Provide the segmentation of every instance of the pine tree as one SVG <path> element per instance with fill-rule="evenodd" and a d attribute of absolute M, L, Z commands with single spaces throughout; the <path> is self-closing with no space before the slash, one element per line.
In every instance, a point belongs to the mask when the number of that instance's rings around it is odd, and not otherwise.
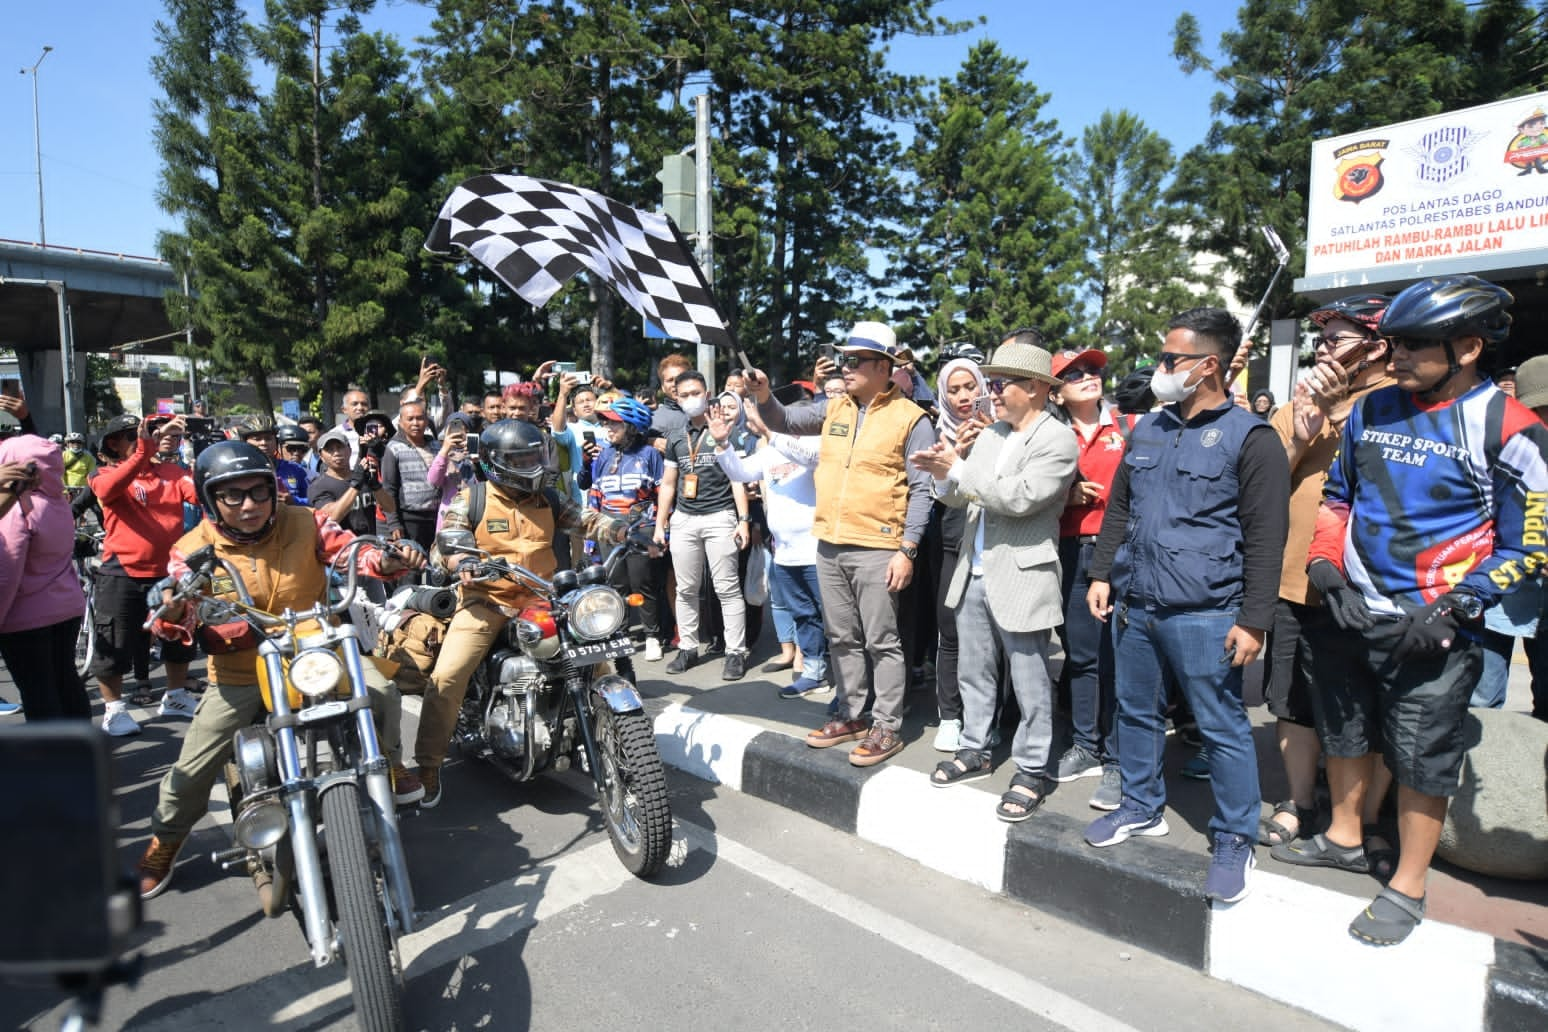
<path fill-rule="evenodd" d="M 1024 79 L 1026 63 L 1006 56 L 992 41 L 975 45 L 955 79 L 942 84 L 920 120 L 903 163 L 912 179 L 895 274 L 909 329 L 934 346 L 968 338 L 987 350 L 1009 331 L 1028 324 L 1039 326 L 1051 340 L 1060 340 L 1077 321 L 1076 292 L 1084 260 L 1073 200 L 1059 178 L 1068 145 L 1055 123 L 1041 116 L 1047 97 Z"/>

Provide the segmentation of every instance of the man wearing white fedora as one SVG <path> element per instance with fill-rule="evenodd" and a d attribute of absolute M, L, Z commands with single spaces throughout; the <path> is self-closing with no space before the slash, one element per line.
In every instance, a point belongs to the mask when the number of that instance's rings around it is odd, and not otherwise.
<path fill-rule="evenodd" d="M 898 630 L 899 593 L 909 584 L 932 502 L 929 474 L 909 467 L 905 457 L 935 443 L 935 429 L 921 408 L 904 396 L 890 378 L 900 353 L 893 330 L 880 322 L 859 322 L 838 349 L 847 393 L 787 407 L 773 398 L 766 375 L 749 369 L 744 379 L 769 430 L 794 434 L 821 434 L 819 461 L 814 473 L 817 509 L 812 531 L 818 542 L 818 577 L 836 692 L 835 707 L 825 725 L 807 735 L 806 743 L 815 749 L 863 739 L 849 756 L 855 766 L 872 766 L 889 758 L 904 748 L 900 733 L 908 671 Z M 873 686 L 876 694 L 870 726 L 859 718 Z"/>

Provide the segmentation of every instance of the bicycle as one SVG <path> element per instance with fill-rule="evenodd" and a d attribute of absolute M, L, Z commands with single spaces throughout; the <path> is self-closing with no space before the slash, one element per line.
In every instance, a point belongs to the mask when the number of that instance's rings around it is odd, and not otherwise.
<path fill-rule="evenodd" d="M 94 658 L 96 641 L 95 626 L 96 571 L 100 565 L 100 555 L 103 532 L 99 525 L 95 529 L 77 523 L 74 565 L 81 582 L 85 598 L 85 611 L 77 637 L 75 653 L 77 672 L 84 677 L 89 671 Z"/>

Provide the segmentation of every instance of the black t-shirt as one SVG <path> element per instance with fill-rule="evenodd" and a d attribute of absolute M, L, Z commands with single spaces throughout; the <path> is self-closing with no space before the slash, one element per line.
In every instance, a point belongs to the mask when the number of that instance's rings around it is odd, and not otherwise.
<path fill-rule="evenodd" d="M 691 425 L 668 433 L 665 459 L 676 464 L 678 469 L 675 509 L 690 515 L 705 515 L 733 509 L 735 504 L 730 481 L 715 459 L 715 441 L 706 428 L 695 428 Z M 697 489 L 693 498 L 688 498 L 685 488 L 690 474 L 697 475 Z"/>
<path fill-rule="evenodd" d="M 376 506 L 373 495 L 369 492 L 359 492 L 352 508 L 340 522 L 341 526 L 357 535 L 374 535 L 377 529 Z M 308 496 L 311 507 L 318 509 L 334 505 L 349 489 L 349 483 L 326 473 L 321 473 L 311 483 Z"/>

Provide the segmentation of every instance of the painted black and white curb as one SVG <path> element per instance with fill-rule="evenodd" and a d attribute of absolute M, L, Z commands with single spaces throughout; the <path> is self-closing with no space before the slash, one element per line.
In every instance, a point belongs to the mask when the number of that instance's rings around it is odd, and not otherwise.
<path fill-rule="evenodd" d="M 812 750 L 795 738 L 733 718 L 672 704 L 654 718 L 658 747 L 665 762 L 691 775 L 761 798 L 893 850 L 937 871 L 1032 905 L 1209 974 L 1363 1032 L 1539 1032 L 1548 1027 L 1548 953 L 1498 941 L 1489 935 L 1433 921 L 1424 922 L 1400 947 L 1380 949 L 1357 943 L 1345 928 L 1367 900 L 1256 869 L 1249 897 L 1230 907 L 1206 900 L 1203 889 L 1205 858 L 1148 838 L 1097 851 L 1084 843 L 1084 824 L 1049 811 L 1024 824 L 1008 825 L 993 816 L 993 795 L 968 785 L 948 793 L 931 788 L 924 773 L 886 765 L 862 770 L 849 764 L 846 749 Z M 963 794 L 983 796 L 982 806 Z"/>

